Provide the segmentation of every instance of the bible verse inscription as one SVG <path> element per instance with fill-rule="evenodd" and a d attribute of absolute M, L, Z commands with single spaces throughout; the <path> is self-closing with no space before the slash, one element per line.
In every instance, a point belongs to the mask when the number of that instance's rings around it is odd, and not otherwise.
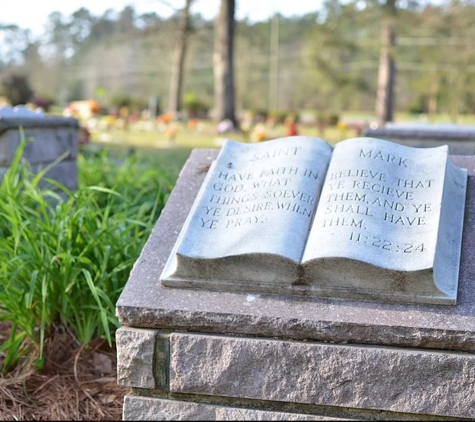
<path fill-rule="evenodd" d="M 216 255 L 256 253 L 256 245 L 252 240 L 258 240 L 258 252 L 281 254 L 299 263 L 313 218 L 332 151 L 328 144 L 320 141 L 311 142 L 306 138 L 291 140 L 277 140 L 271 144 L 248 145 L 235 143 L 229 144 L 230 152 L 222 159 L 218 160 L 215 167 L 211 169 L 206 191 L 201 198 L 193 216 L 194 220 L 190 227 L 194 237 L 201 240 L 200 244 L 193 244 L 192 256 L 208 256 L 210 249 L 205 247 L 206 243 L 213 243 L 218 233 L 220 237 L 220 246 L 215 248 Z M 288 244 L 295 244 L 296 248 L 290 249 Z M 281 233 L 288 228 L 293 228 L 287 233 Z"/>
<path fill-rule="evenodd" d="M 330 165 L 322 193 L 311 236 L 307 247 L 313 250 L 312 256 L 318 255 L 319 245 L 330 243 L 337 246 L 325 247 L 325 253 L 335 254 L 342 241 L 352 243 L 356 256 L 373 253 L 377 250 L 391 260 L 391 255 L 427 254 L 433 256 L 436 243 L 437 225 L 439 218 L 443 179 L 435 179 L 431 170 L 433 165 L 445 166 L 443 154 L 435 152 L 429 166 L 418 159 L 417 155 L 403 156 L 392 154 L 368 147 L 354 146 L 341 150 L 335 149 L 333 159 Z M 401 257 L 392 259 L 399 262 Z M 436 162 L 439 154 L 441 162 Z"/>
<path fill-rule="evenodd" d="M 253 172 L 247 172 L 219 171 L 216 179 L 212 185 L 208 204 L 204 205 L 204 215 L 200 218 L 202 227 L 211 229 L 240 227 L 245 225 L 262 223 L 268 220 L 267 211 L 288 211 L 300 214 L 307 218 L 311 218 L 316 204 L 315 194 L 299 187 L 294 187 L 296 178 L 310 178 L 317 180 L 320 175 L 309 168 L 289 167 L 283 166 L 266 168 Z"/>

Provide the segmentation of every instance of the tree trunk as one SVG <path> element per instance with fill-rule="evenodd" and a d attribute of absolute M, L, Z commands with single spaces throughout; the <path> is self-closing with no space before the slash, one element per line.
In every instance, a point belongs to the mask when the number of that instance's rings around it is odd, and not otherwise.
<path fill-rule="evenodd" d="M 396 32 L 395 26 L 396 4 L 396 0 L 387 0 L 384 6 L 384 16 L 382 21 L 381 36 L 381 45 L 379 65 L 378 84 L 376 106 L 376 113 L 379 125 L 384 125 L 384 123 L 393 121 L 394 105 L 394 91 L 396 68 L 393 53 L 393 47 L 395 46 Z"/>
<path fill-rule="evenodd" d="M 188 38 L 190 31 L 190 9 L 191 5 L 194 0 L 186 0 L 186 4 L 182 12 L 179 27 L 179 31 L 177 39 L 177 45 L 173 64 L 170 87 L 169 107 L 169 111 L 175 114 L 181 111 L 182 105 L 182 94 L 183 84 L 184 66 L 186 54 Z"/>
<path fill-rule="evenodd" d="M 427 111 L 429 119 L 432 120 L 437 111 L 437 107 L 439 90 L 439 78 L 437 74 L 437 69 L 434 67 L 431 72 L 431 81 L 428 102 L 428 111 Z"/>
<path fill-rule="evenodd" d="M 214 76 L 215 102 L 216 118 L 220 121 L 224 119 L 230 119 L 236 126 L 235 107 L 234 61 L 234 28 L 235 22 L 234 18 L 235 8 L 235 0 L 221 0 L 220 12 L 216 19 L 215 34 L 214 67 Z"/>
<path fill-rule="evenodd" d="M 279 33 L 280 27 L 279 16 L 277 13 L 271 18 L 270 25 L 270 46 L 269 69 L 269 78 L 268 111 L 279 110 L 279 49 L 280 51 Z"/>

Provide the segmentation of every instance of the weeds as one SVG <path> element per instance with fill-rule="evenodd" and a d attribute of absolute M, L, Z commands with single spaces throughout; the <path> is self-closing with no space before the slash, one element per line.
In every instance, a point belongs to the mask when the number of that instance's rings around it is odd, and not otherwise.
<path fill-rule="evenodd" d="M 46 339 L 56 330 L 67 330 L 79 344 L 85 344 L 97 337 L 104 338 L 113 343 L 115 328 L 119 325 L 115 316 L 115 304 L 126 282 L 129 273 L 166 201 L 177 171 L 162 172 L 152 158 L 140 160 L 135 154 L 114 159 L 106 152 L 78 158 L 80 186 L 76 192 L 72 192 L 58 183 L 50 180 L 50 188 L 41 190 L 38 186 L 45 172 L 35 175 L 21 159 L 24 142 L 19 149 L 11 166 L 0 185 L 0 321 L 10 321 L 12 325 L 10 336 L 0 346 L 0 354 L 3 358 L 2 371 L 7 371 L 14 367 L 23 356 L 39 356 L 34 363 L 39 369 L 45 364 L 43 351 Z"/>

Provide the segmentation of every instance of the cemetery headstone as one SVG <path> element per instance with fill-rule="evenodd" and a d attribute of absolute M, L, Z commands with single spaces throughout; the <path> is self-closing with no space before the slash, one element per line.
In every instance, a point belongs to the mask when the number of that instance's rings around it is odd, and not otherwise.
<path fill-rule="evenodd" d="M 166 286 L 290 294 L 325 297 L 377 298 L 389 301 L 454 304 L 456 300 L 467 173 L 452 164 L 446 147 L 427 149 L 415 149 L 372 138 L 355 138 L 341 142 L 333 149 L 327 142 L 314 138 L 302 136 L 283 138 L 252 145 L 230 141 L 226 142 L 211 169 L 161 278 Z"/>
<path fill-rule="evenodd" d="M 0 176 L 8 169 L 23 138 L 19 128 L 23 129 L 24 136 L 30 140 L 24 149 L 23 156 L 31 165 L 32 169 L 36 172 L 57 161 L 55 165 L 45 174 L 45 178 L 56 180 L 71 190 L 77 189 L 78 121 L 74 118 L 69 118 L 58 116 L 47 116 L 42 112 L 33 111 L 21 106 L 0 108 Z M 42 186 L 47 185 L 43 182 Z"/>
<path fill-rule="evenodd" d="M 403 145 L 426 148 L 444 145 L 448 145 L 450 153 L 454 155 L 475 155 L 475 126 L 452 124 L 434 124 L 419 122 L 408 122 L 406 123 L 387 123 L 381 127 L 373 129 L 369 126 L 364 132 L 365 136 L 384 139 L 399 143 Z"/>
<path fill-rule="evenodd" d="M 460 267 L 458 272 L 457 301 L 450 306 L 433 303 L 396 303 L 383 297 L 362 299 L 345 295 L 339 298 L 305 294 L 295 295 L 279 290 L 262 292 L 253 290 L 253 279 L 247 279 L 248 287 L 218 289 L 198 283 L 170 287 L 160 281 L 177 251 L 185 251 L 190 221 L 197 215 L 204 193 L 215 175 L 217 151 L 197 149 L 192 152 L 158 221 L 133 269 L 117 305 L 117 315 L 122 326 L 117 332 L 118 366 L 118 383 L 131 389 L 124 402 L 124 420 L 395 420 L 449 420 L 475 417 L 475 265 L 473 246 L 475 242 L 475 156 L 444 157 L 468 172 L 465 204 L 455 201 L 459 207 L 465 208 L 463 223 L 457 209 L 462 244 L 448 244 L 448 252 L 459 249 Z M 217 246 L 203 240 L 207 254 L 214 254 L 214 248 L 228 247 L 224 238 Z M 209 274 L 202 275 L 194 269 L 188 279 L 196 281 L 210 280 Z M 428 175 L 439 179 L 441 166 L 437 165 Z M 449 170 L 446 183 L 461 182 Z M 260 249 L 259 239 L 255 238 L 246 247 Z M 334 267 L 334 282 L 338 282 L 339 267 Z M 395 174 L 381 167 L 373 171 Z M 327 198 L 324 182 L 320 198 Z M 445 201 L 432 198 L 434 207 Z M 273 224 L 273 231 L 288 230 Z M 342 270 L 342 285 L 349 282 Z M 357 249 L 366 247 L 351 239 Z M 346 169 L 332 169 L 330 161 L 330 172 L 342 172 Z M 226 225 L 231 216 L 216 223 Z M 353 257 L 349 261 L 355 268 L 357 258 Z M 349 162 L 336 160 L 339 166 Z M 451 264 L 441 259 L 443 267 Z M 454 224 L 446 220 L 447 228 Z M 402 230 L 410 236 L 411 230 Z M 262 167 L 255 165 L 253 172 Z"/>

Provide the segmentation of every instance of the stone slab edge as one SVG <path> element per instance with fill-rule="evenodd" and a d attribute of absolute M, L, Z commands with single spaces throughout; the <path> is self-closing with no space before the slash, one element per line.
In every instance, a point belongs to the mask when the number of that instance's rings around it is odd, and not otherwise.
<path fill-rule="evenodd" d="M 267 411 L 198 403 L 144 397 L 140 397 L 127 395 L 124 401 L 124 407 L 123 420 L 148 420 L 152 421 L 167 420 L 208 420 L 212 421 L 225 420 L 297 420 L 320 421 L 328 421 L 345 420 L 339 418 L 272 411 Z"/>
<path fill-rule="evenodd" d="M 195 149 L 186 164 L 162 214 L 134 266 L 127 284 L 117 304 L 117 314 L 122 325 L 215 333 L 225 333 L 344 343 L 371 344 L 470 351 L 475 351 L 475 249 L 471 246 L 475 244 L 475 157 L 451 156 L 456 164 L 468 169 L 469 174 L 463 239 L 458 303 L 456 307 L 421 305 L 401 305 L 367 301 L 337 300 L 318 298 L 303 298 L 273 295 L 202 291 L 163 287 L 158 280 L 210 163 L 217 155 L 217 150 Z"/>
<path fill-rule="evenodd" d="M 0 134 L 7 130 L 12 129 L 16 129 L 20 126 L 27 127 L 38 127 L 45 128 L 49 127 L 53 128 L 62 127 L 66 127 L 79 128 L 79 123 L 77 119 L 70 117 L 48 116 L 39 116 L 37 117 L 0 117 Z"/>
<path fill-rule="evenodd" d="M 463 140 L 469 142 L 475 140 L 475 130 L 466 129 L 457 131 L 457 130 L 432 129 L 416 128 L 379 128 L 377 129 L 366 129 L 364 132 L 365 136 L 370 137 L 386 139 L 388 138 L 405 139 L 430 139 L 437 140 L 449 143 L 453 140 Z"/>
<path fill-rule="evenodd" d="M 475 355 L 459 353 L 447 353 L 405 349 L 334 345 L 299 342 L 179 333 L 172 333 L 170 339 L 170 392 L 307 404 L 425 415 L 470 418 L 475 417 Z"/>

